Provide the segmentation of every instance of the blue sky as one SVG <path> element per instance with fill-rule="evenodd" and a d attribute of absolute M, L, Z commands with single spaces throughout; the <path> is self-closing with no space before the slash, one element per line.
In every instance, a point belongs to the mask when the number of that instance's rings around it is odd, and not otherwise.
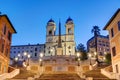
<path fill-rule="evenodd" d="M 17 34 L 14 34 L 12 40 L 12 45 L 22 45 L 30 43 L 31 44 L 35 44 L 39 43 L 44 44 L 46 40 L 46 24 L 51 17 L 55 22 L 58 27 L 59 18 L 61 19 L 62 31 L 63 35 L 65 32 L 65 23 L 66 19 L 70 16 L 73 20 L 75 25 L 75 38 L 76 44 L 83 43 L 86 47 L 86 44 L 87 40 L 91 38 L 93 35 L 91 32 L 92 27 L 95 25 L 99 26 L 101 30 L 101 34 L 103 35 L 107 35 L 108 33 L 109 32 L 105 31 L 102 30 L 105 25 L 117 9 L 120 8 L 120 0 L 13 0 L 0 0 L 0 10 L 2 13 L 3 14 L 7 14 L 15 28 L 17 32 Z"/>

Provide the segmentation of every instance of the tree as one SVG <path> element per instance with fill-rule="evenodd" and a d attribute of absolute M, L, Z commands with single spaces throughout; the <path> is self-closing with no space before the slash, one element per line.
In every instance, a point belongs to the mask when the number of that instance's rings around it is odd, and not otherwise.
<path fill-rule="evenodd" d="M 78 53 L 79 51 L 81 56 L 80 57 L 81 60 L 86 60 L 87 58 L 87 52 L 83 44 L 81 42 L 80 44 L 78 44 L 77 49 Z"/>
<path fill-rule="evenodd" d="M 100 30 L 98 26 L 93 26 L 93 30 L 92 28 L 91 32 L 94 33 L 95 41 L 95 49 L 97 53 L 97 38 L 99 34 L 100 36 Z"/>
<path fill-rule="evenodd" d="M 111 64 L 111 54 L 106 54 L 105 58 L 105 62 L 109 64 Z"/>
<path fill-rule="evenodd" d="M 95 50 L 97 52 L 97 38 L 100 35 L 100 30 L 98 26 L 93 26 L 93 29 L 91 30 L 92 33 L 94 33 L 94 38 L 95 38 Z M 97 61 L 98 61 L 98 57 L 97 57 Z M 97 56 L 98 56 L 98 55 Z"/>

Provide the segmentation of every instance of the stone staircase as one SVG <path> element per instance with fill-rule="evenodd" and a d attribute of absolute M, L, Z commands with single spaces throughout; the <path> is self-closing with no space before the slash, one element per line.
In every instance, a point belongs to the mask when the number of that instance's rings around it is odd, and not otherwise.
<path fill-rule="evenodd" d="M 71 73 L 63 73 L 61 74 L 46 74 L 40 75 L 42 76 L 38 79 L 35 80 L 84 80 L 80 78 L 77 74 Z"/>
<path fill-rule="evenodd" d="M 101 73 L 101 69 L 100 71 L 101 67 L 98 67 L 97 69 L 89 71 L 83 74 L 87 77 L 85 78 L 90 77 L 94 78 L 92 79 L 95 80 L 116 80 L 114 79 L 110 79 L 104 75 L 102 74 Z"/>
<path fill-rule="evenodd" d="M 23 80 L 28 78 L 29 77 L 34 77 L 35 73 L 31 72 L 32 71 L 28 71 L 25 69 L 20 69 L 20 74 L 19 74 L 13 78 L 8 80 L 14 80 L 19 79 Z"/>

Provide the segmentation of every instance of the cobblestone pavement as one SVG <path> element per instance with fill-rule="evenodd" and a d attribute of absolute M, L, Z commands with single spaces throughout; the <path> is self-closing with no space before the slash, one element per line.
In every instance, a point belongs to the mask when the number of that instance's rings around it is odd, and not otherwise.
<path fill-rule="evenodd" d="M 80 78 L 77 74 L 71 73 L 63 73 L 61 74 L 46 74 L 40 75 L 42 76 L 38 79 L 35 80 L 84 80 Z"/>

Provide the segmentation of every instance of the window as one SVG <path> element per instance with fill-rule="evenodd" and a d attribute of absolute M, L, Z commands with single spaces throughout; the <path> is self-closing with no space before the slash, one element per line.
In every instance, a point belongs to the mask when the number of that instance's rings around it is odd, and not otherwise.
<path fill-rule="evenodd" d="M 23 60 L 23 55 L 22 58 Z"/>
<path fill-rule="evenodd" d="M 6 51 L 5 55 L 8 56 L 9 53 L 7 52 L 9 52 L 7 48 Z"/>
<path fill-rule="evenodd" d="M 106 50 L 109 51 L 109 49 Z"/>
<path fill-rule="evenodd" d="M 116 48 L 114 46 L 112 49 L 112 55 L 115 56 L 116 54 Z"/>
<path fill-rule="evenodd" d="M 50 54 L 50 50 L 48 53 Z"/>
<path fill-rule="evenodd" d="M 113 37 L 114 36 L 114 32 L 112 27 L 111 32 L 111 37 Z"/>
<path fill-rule="evenodd" d="M 119 73 L 118 66 L 119 65 L 115 65 L 116 71 L 116 73 Z"/>
<path fill-rule="evenodd" d="M 35 53 L 35 58 L 37 55 L 37 53 Z"/>
<path fill-rule="evenodd" d="M 11 40 L 11 34 L 12 33 L 8 32 L 8 40 L 12 41 Z"/>
<path fill-rule="evenodd" d="M 101 56 L 103 56 L 103 53 L 101 52 L 98 54 Z"/>
<path fill-rule="evenodd" d="M 35 48 L 35 51 L 37 51 L 37 48 Z"/>
<path fill-rule="evenodd" d="M 105 44 L 102 45 L 105 46 Z"/>
<path fill-rule="evenodd" d="M 4 44 L 3 42 L 1 51 L 3 54 L 4 50 Z"/>
<path fill-rule="evenodd" d="M 100 39 L 99 42 L 101 42 Z"/>
<path fill-rule="evenodd" d="M 6 34 L 6 24 L 4 27 L 4 34 Z"/>
<path fill-rule="evenodd" d="M 13 52 L 16 53 L 16 51 Z"/>
<path fill-rule="evenodd" d="M 118 21 L 118 29 L 120 32 L 120 21 Z"/>

